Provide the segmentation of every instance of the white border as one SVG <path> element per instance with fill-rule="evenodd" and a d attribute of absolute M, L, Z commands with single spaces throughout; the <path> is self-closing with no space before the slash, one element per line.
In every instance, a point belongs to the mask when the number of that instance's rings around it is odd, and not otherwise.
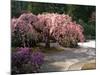
<path fill-rule="evenodd" d="M 0 1 L 0 75 L 6 75 L 10 73 L 10 0 L 4 0 Z"/>

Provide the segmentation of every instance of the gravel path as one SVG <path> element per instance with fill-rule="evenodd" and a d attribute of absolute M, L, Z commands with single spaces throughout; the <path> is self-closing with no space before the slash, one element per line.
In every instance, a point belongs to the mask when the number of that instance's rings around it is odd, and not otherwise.
<path fill-rule="evenodd" d="M 61 71 L 59 72 L 63 71 L 76 70 L 80 70 L 83 65 L 84 64 L 85 64 L 90 61 L 95 60 L 96 56 L 95 43 L 95 41 L 88 41 L 90 42 L 85 43 L 87 42 L 83 43 L 79 43 L 80 47 L 81 48 L 66 48 L 62 47 L 55 43 L 51 44 L 52 48 L 53 47 L 64 49 L 63 51 L 51 53 L 49 54 L 45 54 L 45 62 L 42 66 L 40 72 L 57 72 Z M 42 43 L 41 45 L 43 45 Z"/>

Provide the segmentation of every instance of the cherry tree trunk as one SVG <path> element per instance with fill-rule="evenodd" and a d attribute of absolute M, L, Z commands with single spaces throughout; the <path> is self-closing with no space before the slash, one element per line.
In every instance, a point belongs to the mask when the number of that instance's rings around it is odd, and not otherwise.
<path fill-rule="evenodd" d="M 45 38 L 45 46 L 46 48 L 50 48 L 50 40 L 48 36 Z"/>
<path fill-rule="evenodd" d="M 50 48 L 50 37 L 48 32 L 46 32 L 44 38 L 45 42 L 45 46 L 46 48 Z"/>

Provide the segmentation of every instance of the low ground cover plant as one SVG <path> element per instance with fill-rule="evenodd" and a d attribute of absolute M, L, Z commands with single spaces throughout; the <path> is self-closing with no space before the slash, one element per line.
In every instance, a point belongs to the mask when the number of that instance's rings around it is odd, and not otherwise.
<path fill-rule="evenodd" d="M 12 69 L 12 74 L 17 74 L 21 73 L 19 74 L 28 73 L 32 73 L 39 72 L 41 66 L 44 62 L 44 55 L 37 47 L 36 51 L 33 52 L 31 48 L 24 47 L 26 48 L 16 48 L 16 51 L 14 52 L 12 52 L 12 57 L 11 55 L 12 62 L 11 60 L 12 64 L 11 62 L 12 66 L 11 65 Z"/>

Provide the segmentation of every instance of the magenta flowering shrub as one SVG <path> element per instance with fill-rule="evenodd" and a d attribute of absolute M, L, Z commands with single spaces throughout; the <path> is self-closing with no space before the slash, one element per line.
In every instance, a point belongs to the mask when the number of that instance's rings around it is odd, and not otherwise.
<path fill-rule="evenodd" d="M 67 23 L 71 21 L 71 17 L 67 16 L 69 15 L 55 13 L 47 13 L 43 14 L 40 14 L 36 16 L 38 17 L 39 21 L 37 22 L 40 22 L 33 26 L 36 28 L 41 30 L 43 35 L 43 39 L 45 42 L 46 47 L 50 47 L 50 39 L 52 38 L 56 40 L 56 38 L 54 36 L 54 32 L 57 28 L 62 26 Z M 59 35 L 59 34 L 60 33 L 56 34 Z"/>
<path fill-rule="evenodd" d="M 77 24 L 74 22 L 70 22 L 62 26 L 60 26 L 54 30 L 53 36 L 55 37 L 55 38 L 59 43 L 60 44 L 63 46 L 68 47 L 76 47 L 78 42 L 80 41 L 81 42 L 85 41 L 84 40 L 83 29 L 81 25 Z"/>
<path fill-rule="evenodd" d="M 22 73 L 29 73 L 34 72 L 32 73 L 36 72 L 39 72 L 39 70 L 41 66 L 44 62 L 44 57 L 43 53 L 39 51 L 34 52 L 33 53 L 31 48 L 16 48 L 16 52 L 13 52 L 12 55 L 11 60 L 12 58 L 12 72 L 13 74 Z"/>
<path fill-rule="evenodd" d="M 47 30 L 49 34 L 52 35 L 54 29 L 59 26 L 63 26 L 62 25 L 72 21 L 71 17 L 68 17 L 70 16 L 63 14 L 51 13 L 48 13 L 44 14 L 40 14 L 37 16 L 39 20 L 40 24 L 37 24 L 40 25 L 36 28 L 42 27 L 44 28 L 40 28 L 43 32 L 47 32 Z M 38 25 L 36 25 L 36 26 L 37 26 Z"/>
<path fill-rule="evenodd" d="M 82 42 L 84 41 L 83 28 L 82 26 L 72 21 L 72 18 L 70 16 L 63 14 L 51 13 L 47 13 L 45 14 L 39 14 L 38 17 L 40 22 L 42 22 L 37 28 L 41 29 L 43 32 L 44 39 L 46 44 L 47 45 L 49 45 L 50 41 L 50 38 L 54 38 L 57 42 L 63 46 L 68 47 L 76 47 L 78 42 L 80 42 L 78 41 Z M 48 46 L 46 46 L 48 47 L 50 46 Z"/>
<path fill-rule="evenodd" d="M 11 21 L 12 33 L 12 43 L 13 41 L 12 45 L 14 45 L 17 41 L 18 45 L 17 48 L 18 46 L 23 47 L 21 46 L 26 47 L 26 46 L 29 47 L 33 47 L 33 45 L 37 44 L 34 42 L 38 41 L 38 40 L 40 36 L 40 34 L 32 27 L 32 23 L 33 24 L 38 21 L 38 20 L 37 16 L 32 14 L 33 13 L 25 13 L 23 14 L 18 18 L 15 19 L 14 17 Z"/>
<path fill-rule="evenodd" d="M 39 52 L 36 52 L 32 54 L 31 57 L 32 57 L 31 60 L 33 63 L 34 64 L 42 65 L 44 62 L 43 57 L 44 59 L 44 57 L 43 53 Z"/>

